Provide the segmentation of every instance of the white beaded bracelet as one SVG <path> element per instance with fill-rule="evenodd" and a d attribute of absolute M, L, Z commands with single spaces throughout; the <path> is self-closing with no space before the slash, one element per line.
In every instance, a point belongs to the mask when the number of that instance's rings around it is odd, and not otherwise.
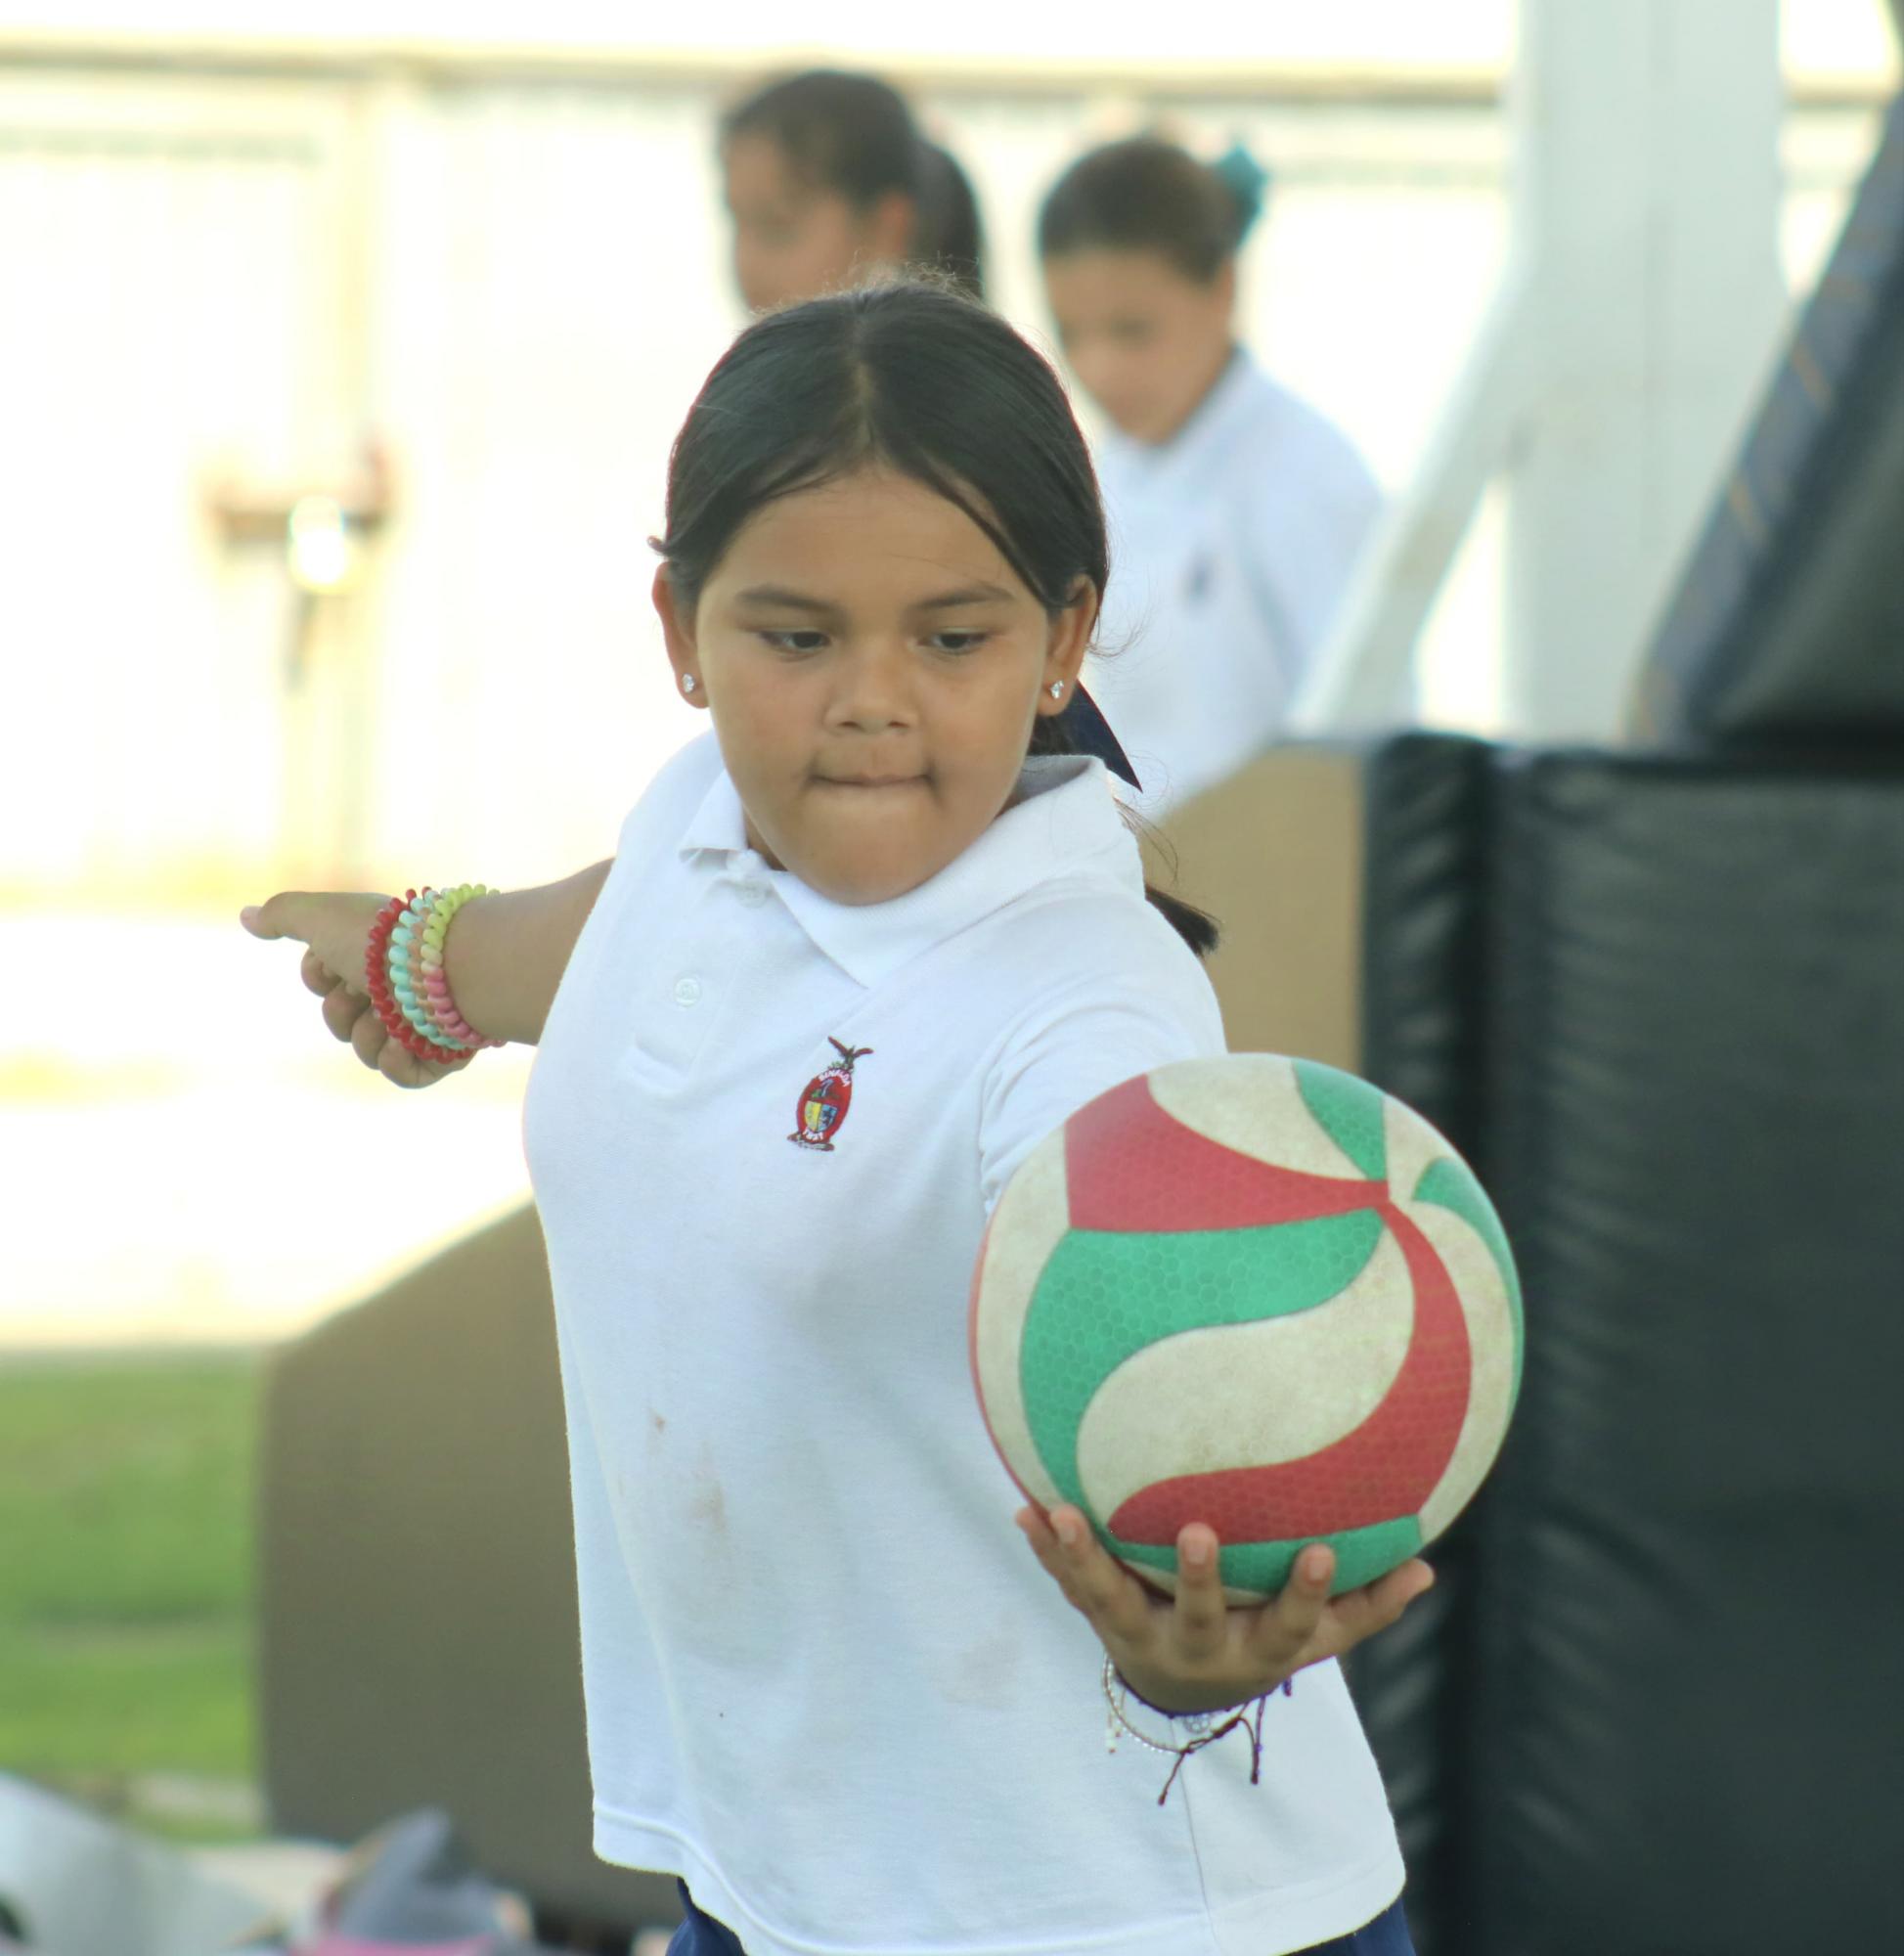
<path fill-rule="evenodd" d="M 1115 1753 L 1121 1736 L 1127 1734 L 1147 1750 L 1173 1757 L 1175 1761 L 1157 1801 L 1162 1806 L 1185 1761 L 1195 1753 L 1241 1729 L 1252 1747 L 1251 1784 L 1260 1784 L 1263 1719 L 1271 1691 L 1236 1707 L 1202 1712 L 1171 1713 L 1134 1694 L 1107 1653 L 1101 1677 L 1107 1706 L 1106 1750 Z M 1130 1719 L 1128 1701 L 1132 1694 L 1153 1711 L 1195 1735 L 1182 1745 L 1164 1744 L 1143 1732 Z M 1292 1680 L 1285 1679 L 1280 1687 L 1284 1695 L 1292 1694 Z"/>

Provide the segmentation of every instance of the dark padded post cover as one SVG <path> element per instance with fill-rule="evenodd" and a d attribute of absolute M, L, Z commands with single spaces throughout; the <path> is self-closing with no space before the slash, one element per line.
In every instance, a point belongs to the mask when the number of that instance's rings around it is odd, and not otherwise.
<path fill-rule="evenodd" d="M 1482 1520 L 1461 1714 L 1473 1769 L 1462 1789 L 1440 1950 L 1486 1956 L 1783 1956 L 1797 1950 L 1904 1949 L 1896 1834 L 1904 1728 L 1904 1465 L 1897 1413 L 1904 1327 L 1904 778 L 1550 754 L 1499 760 L 1493 792 L 1486 1171 L 1523 1267 L 1529 1335 L 1524 1396 Z"/>
<path fill-rule="evenodd" d="M 1795 746 L 1904 735 L 1904 582 L 1898 559 L 1904 533 L 1904 101 L 1889 111 L 1882 144 L 1721 498 L 1670 601 L 1639 683 L 1635 732 L 1669 745 L 1726 742 Z"/>
<path fill-rule="evenodd" d="M 1365 864 L 1361 976 L 1363 1074 L 1430 1119 L 1485 1178 L 1481 1073 L 1486 1020 L 1482 986 L 1486 906 L 1488 748 L 1479 740 L 1447 735 L 1408 733 L 1367 752 L 1362 775 Z M 1438 1586 L 1398 1626 L 1355 1652 L 1347 1670 L 1386 1782 L 1409 1872 L 1408 1909 L 1422 1956 L 1459 1949 L 1438 1933 L 1452 1909 L 1453 1848 L 1472 1772 L 1464 1719 L 1465 1657 L 1474 1605 L 1467 1569 L 1477 1510 L 1470 1509 L 1433 1548 Z"/>
<path fill-rule="evenodd" d="M 1480 1091 L 1477 1060 L 1483 1048 L 1482 980 L 1487 835 L 1486 809 L 1491 748 L 1466 736 L 1411 733 L 1389 739 L 1369 753 L 1364 763 L 1363 1061 L 1364 1075 L 1431 1120 L 1462 1153 L 1473 1156 L 1479 1144 Z"/>

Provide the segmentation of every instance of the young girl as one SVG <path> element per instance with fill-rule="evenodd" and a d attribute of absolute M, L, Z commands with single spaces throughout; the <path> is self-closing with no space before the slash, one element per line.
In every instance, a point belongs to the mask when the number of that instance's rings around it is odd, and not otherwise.
<path fill-rule="evenodd" d="M 761 311 L 844 289 L 873 271 L 908 264 L 934 268 L 975 297 L 983 296 L 981 224 L 970 182 L 949 152 L 921 136 L 906 102 L 892 87 L 870 76 L 831 70 L 812 70 L 773 83 L 742 102 L 722 119 L 720 156 L 732 226 L 735 281 L 749 309 Z"/>
<path fill-rule="evenodd" d="M 1380 507 L 1377 486 L 1353 445 L 1333 423 L 1264 374 L 1235 339 L 1236 254 L 1256 216 L 1263 178 L 1241 151 L 1209 169 L 1170 143 L 1143 137 L 1099 148 L 1073 164 L 1048 195 L 1040 215 L 1039 245 L 1047 299 L 1070 367 L 1113 426 L 1097 458 L 1119 557 L 1100 637 L 1119 651 L 1100 677 L 1106 711 L 1144 779 L 1143 813 L 1157 817 L 1231 773 L 1271 741 L 1331 620 Z"/>
<path fill-rule="evenodd" d="M 383 990 L 389 908 L 375 896 L 280 895 L 244 917 L 257 936 L 298 938 L 330 1029 L 400 1085 L 440 1078 L 441 1038 L 539 1041 L 524 1128 L 552 1270 L 568 1422 L 597 1849 L 606 1861 L 678 1873 L 692 1895 L 677 1951 L 1034 1953 L 1405 1952 L 1400 1860 L 1378 1776 L 1333 1658 L 1396 1616 L 1432 1579 L 1420 1562 L 1330 1601 L 1330 1551 L 1312 1546 L 1281 1598 L 1258 1610 L 1225 1610 L 1209 1527 L 1185 1528 L 1175 1601 L 1149 1593 L 1099 1548 L 1076 1508 L 1017 1513 L 976 1406 L 965 1349 L 966 1289 L 988 1211 L 1025 1153 L 1084 1102 L 1140 1070 L 1223 1048 L 1214 998 L 1191 950 L 1153 904 L 1100 760 L 1072 755 L 1079 675 L 1107 573 L 1105 532 L 1086 451 L 1052 371 L 996 316 L 944 290 L 905 284 L 813 302 L 756 322 L 714 369 L 678 437 L 654 594 L 678 686 L 714 726 L 664 769 L 626 821 L 615 859 L 544 890 L 452 897 L 396 961 L 410 1004 Z M 1249 1707 L 1249 1726 L 1194 1751 L 1160 1809 L 1167 1759 L 1132 1739 L 1106 1751 L 1107 1696 L 1158 1748 L 1190 1749 Z"/>

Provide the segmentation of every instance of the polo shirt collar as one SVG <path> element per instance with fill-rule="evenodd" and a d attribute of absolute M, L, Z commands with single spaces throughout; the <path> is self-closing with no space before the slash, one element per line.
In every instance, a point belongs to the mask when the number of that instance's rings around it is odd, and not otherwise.
<path fill-rule="evenodd" d="M 1083 873 L 1122 886 L 1141 899 L 1144 875 L 1135 839 L 1123 822 L 1103 764 L 1092 757 L 1037 757 L 1026 763 L 1015 799 L 954 863 L 918 887 L 885 903 L 862 906 L 842 905 L 820 895 L 788 871 L 761 871 L 818 948 L 859 983 L 870 990 L 904 964 L 1032 890 L 1058 877 Z M 703 853 L 730 860 L 750 853 L 742 805 L 726 769 L 722 769 L 686 827 L 679 846 L 684 860 Z"/>

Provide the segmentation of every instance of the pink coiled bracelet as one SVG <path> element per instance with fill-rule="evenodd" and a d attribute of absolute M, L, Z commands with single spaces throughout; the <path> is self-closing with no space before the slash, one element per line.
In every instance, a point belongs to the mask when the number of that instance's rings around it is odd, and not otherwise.
<path fill-rule="evenodd" d="M 478 1050 L 506 1043 L 485 1037 L 469 1026 L 455 1004 L 444 970 L 443 948 L 448 926 L 464 904 L 474 897 L 496 894 L 485 886 L 465 884 L 442 893 L 428 888 L 389 899 L 378 912 L 370 932 L 365 968 L 368 993 L 386 1030 L 416 1057 L 442 1066 L 465 1061 Z"/>

